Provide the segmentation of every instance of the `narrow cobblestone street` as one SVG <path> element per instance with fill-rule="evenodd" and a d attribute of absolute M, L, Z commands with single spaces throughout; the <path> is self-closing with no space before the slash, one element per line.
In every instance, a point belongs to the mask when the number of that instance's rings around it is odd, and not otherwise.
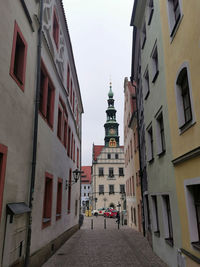
<path fill-rule="evenodd" d="M 104 229 L 104 218 L 102 217 L 95 218 L 95 217 L 90 218 L 86 217 L 84 219 L 84 223 L 80 230 L 73 235 L 42 267 L 51 267 L 55 266 L 60 267 L 68 266 L 72 267 L 85 266 L 109 266 L 107 267 L 116 266 L 153 267 L 166 267 L 167 265 L 162 262 L 153 252 L 146 239 L 139 233 L 126 226 L 120 226 L 119 231 L 114 219 L 106 219 L 106 229 Z M 93 231 L 91 228 L 91 219 L 93 219 Z"/>

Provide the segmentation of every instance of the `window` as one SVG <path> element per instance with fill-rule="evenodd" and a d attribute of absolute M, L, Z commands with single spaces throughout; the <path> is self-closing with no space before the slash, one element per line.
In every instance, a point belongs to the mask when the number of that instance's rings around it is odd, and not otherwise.
<path fill-rule="evenodd" d="M 118 159 L 118 154 L 115 154 L 115 159 Z"/>
<path fill-rule="evenodd" d="M 68 212 L 67 210 L 68 214 L 70 214 L 71 210 L 70 211 L 71 207 L 71 187 L 72 175 L 72 171 L 70 168 L 69 175 L 69 179 L 68 194 Z M 84 195 L 85 197 L 85 192 Z"/>
<path fill-rule="evenodd" d="M 119 168 L 119 176 L 124 176 L 124 169 L 123 168 Z"/>
<path fill-rule="evenodd" d="M 146 41 L 146 24 L 145 21 L 142 29 L 141 40 L 142 50 L 144 48 Z"/>
<path fill-rule="evenodd" d="M 86 193 L 84 193 L 84 196 L 86 196 Z"/>
<path fill-rule="evenodd" d="M 144 205 L 145 211 L 145 215 L 147 224 L 147 228 L 150 232 L 151 228 L 151 224 L 150 215 L 149 203 L 148 194 L 145 194 L 145 199 L 144 197 L 145 201 L 145 207 Z"/>
<path fill-rule="evenodd" d="M 114 177 L 114 172 L 113 168 L 109 168 L 109 177 Z"/>
<path fill-rule="evenodd" d="M 74 114 L 75 101 L 75 94 L 73 90 L 73 95 L 72 108 Z"/>
<path fill-rule="evenodd" d="M 1 144 L 0 145 L 0 221 L 1 219 L 2 208 L 3 200 L 4 187 L 5 177 L 6 166 L 7 156 L 7 147 Z"/>
<path fill-rule="evenodd" d="M 69 93 L 70 85 L 70 68 L 68 63 L 67 68 L 67 90 Z"/>
<path fill-rule="evenodd" d="M 148 16 L 149 14 L 148 25 L 152 24 L 151 23 L 151 22 L 153 15 L 154 9 L 154 5 L 153 0 L 149 0 L 148 7 L 148 14 L 149 12 Z"/>
<path fill-rule="evenodd" d="M 73 160 L 75 163 L 75 145 L 76 147 L 75 143 L 75 139 L 74 138 L 73 147 Z"/>
<path fill-rule="evenodd" d="M 132 178 L 132 195 L 135 196 L 135 180 L 133 175 Z"/>
<path fill-rule="evenodd" d="M 84 186 L 84 189 L 86 189 L 86 186 Z"/>
<path fill-rule="evenodd" d="M 181 17 L 181 11 L 180 0 L 168 0 L 168 7 L 169 21 L 170 33 L 170 37 L 173 37 L 178 27 Z"/>
<path fill-rule="evenodd" d="M 155 44 L 153 49 L 151 58 L 152 64 L 152 83 L 154 83 L 155 82 L 157 78 L 159 73 L 158 64 L 158 54 L 157 45 Z"/>
<path fill-rule="evenodd" d="M 111 154 L 109 152 L 107 155 L 108 160 L 109 159 L 111 159 Z"/>
<path fill-rule="evenodd" d="M 71 79 L 70 93 L 70 102 L 72 106 L 72 95 L 73 87 L 73 83 Z"/>
<path fill-rule="evenodd" d="M 53 37 L 57 48 L 58 48 L 59 40 L 59 25 L 57 16 L 55 11 L 54 9 L 53 22 Z"/>
<path fill-rule="evenodd" d="M 58 110 L 58 120 L 57 131 L 57 135 L 61 141 L 62 126 L 62 111 L 59 107 Z"/>
<path fill-rule="evenodd" d="M 153 142 L 153 135 L 152 126 L 150 126 L 147 130 L 147 141 L 148 151 L 147 151 L 148 153 L 147 158 L 150 163 L 152 161 L 154 157 Z"/>
<path fill-rule="evenodd" d="M 145 72 L 144 75 L 144 81 L 143 79 L 144 82 L 143 87 L 144 99 L 147 99 L 148 96 L 150 91 L 149 82 L 149 74 L 148 67 L 147 67 Z"/>
<path fill-rule="evenodd" d="M 70 156 L 72 160 L 73 158 L 73 147 L 74 137 L 72 132 L 71 145 L 71 153 Z"/>
<path fill-rule="evenodd" d="M 20 88 L 24 91 L 25 81 L 26 64 L 27 52 L 27 43 L 24 38 L 20 29 L 18 25 L 15 21 L 12 49 L 11 57 L 10 72 L 11 77 L 13 78 Z"/>
<path fill-rule="evenodd" d="M 109 194 L 114 194 L 114 185 L 109 185 Z"/>
<path fill-rule="evenodd" d="M 70 151 L 71 137 L 71 130 L 69 126 L 68 129 L 68 142 L 67 153 L 69 157 L 70 155 Z"/>
<path fill-rule="evenodd" d="M 122 184 L 120 186 L 120 192 L 121 194 L 125 193 L 125 186 L 126 185 Z"/>
<path fill-rule="evenodd" d="M 90 189 L 90 186 L 88 186 L 88 189 Z"/>
<path fill-rule="evenodd" d="M 104 194 L 104 185 L 99 185 L 99 195 L 102 194 Z"/>
<path fill-rule="evenodd" d="M 165 227 L 165 240 L 171 245 L 173 245 L 173 236 L 172 219 L 170 206 L 170 202 L 169 195 L 164 195 L 162 196 L 163 202 L 163 212 Z"/>
<path fill-rule="evenodd" d="M 200 250 L 200 178 L 193 178 L 195 179 L 191 179 L 185 180 L 186 192 L 187 210 L 188 214 L 190 239 L 192 244 L 196 249 Z"/>
<path fill-rule="evenodd" d="M 159 112 L 161 113 L 157 116 L 156 120 L 157 124 L 157 141 L 158 151 L 158 155 L 162 155 L 165 151 L 166 150 L 165 139 L 164 129 L 163 118 L 162 112 Z"/>
<path fill-rule="evenodd" d="M 57 187 L 57 199 L 56 214 L 56 220 L 60 219 L 61 217 L 62 209 L 61 211 L 62 207 L 62 179 L 60 178 L 58 178 Z"/>
<path fill-rule="evenodd" d="M 66 116 L 64 120 L 64 145 L 66 149 L 67 147 L 67 138 L 68 124 L 68 117 Z"/>
<path fill-rule="evenodd" d="M 100 167 L 99 170 L 99 176 L 104 176 L 104 168 Z"/>
<path fill-rule="evenodd" d="M 177 106 L 178 116 L 179 128 L 181 131 L 185 129 L 188 125 L 192 125 L 190 124 L 193 123 L 193 118 L 192 107 L 191 98 L 190 94 L 191 94 L 188 74 L 187 67 L 184 67 L 180 72 L 177 79 L 176 84 L 176 90 Z"/>
<path fill-rule="evenodd" d="M 153 195 L 155 196 L 152 196 L 152 209 L 153 225 L 153 230 L 155 234 L 159 236 L 160 234 L 159 226 L 158 211 L 157 200 L 157 196 Z"/>
<path fill-rule="evenodd" d="M 89 198 L 89 194 L 88 192 L 88 196 Z"/>
<path fill-rule="evenodd" d="M 40 112 L 51 128 L 53 128 L 53 124 L 54 106 L 55 90 L 50 78 L 45 67 L 43 62 L 42 61 L 41 68 L 41 73 L 40 92 L 40 101 L 39 108 Z"/>
<path fill-rule="evenodd" d="M 52 202 L 53 184 L 53 175 L 50 174 L 46 172 L 45 175 L 45 181 L 44 196 L 43 213 L 42 227 L 44 228 L 50 225 L 51 223 L 52 206 Z"/>

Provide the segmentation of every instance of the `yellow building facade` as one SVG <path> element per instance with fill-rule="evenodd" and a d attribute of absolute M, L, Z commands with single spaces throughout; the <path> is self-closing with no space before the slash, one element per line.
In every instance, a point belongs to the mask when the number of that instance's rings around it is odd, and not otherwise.
<path fill-rule="evenodd" d="M 200 121 L 200 107 L 199 103 L 200 99 L 199 86 L 200 47 L 200 29 L 199 25 L 200 1 L 196 0 L 179 0 L 175 1 L 159 1 L 160 7 L 164 52 L 165 68 L 165 72 L 167 91 L 167 98 L 169 113 L 170 132 L 171 136 L 173 158 L 172 163 L 174 167 L 180 219 L 181 223 L 182 246 L 178 252 L 178 261 L 181 266 L 199 266 L 200 262 L 200 129 L 199 125 Z"/>

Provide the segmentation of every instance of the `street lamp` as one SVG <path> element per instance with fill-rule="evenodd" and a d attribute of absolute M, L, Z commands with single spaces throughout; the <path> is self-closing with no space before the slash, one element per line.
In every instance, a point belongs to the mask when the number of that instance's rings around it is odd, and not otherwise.
<path fill-rule="evenodd" d="M 78 179 L 79 180 L 81 173 L 82 173 L 84 172 L 77 169 L 76 169 L 72 172 L 73 174 L 73 180 L 71 181 L 66 180 L 66 184 L 65 185 L 66 191 L 68 187 L 73 185 L 73 184 L 77 183 Z"/>

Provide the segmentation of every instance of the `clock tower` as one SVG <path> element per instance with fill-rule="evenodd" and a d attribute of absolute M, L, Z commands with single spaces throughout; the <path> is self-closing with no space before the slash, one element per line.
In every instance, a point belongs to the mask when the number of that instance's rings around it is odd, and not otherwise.
<path fill-rule="evenodd" d="M 104 123 L 105 133 L 105 139 L 104 137 L 106 147 L 119 147 L 119 143 L 118 128 L 119 124 L 116 121 L 116 112 L 117 112 L 114 106 L 114 101 L 113 97 L 112 86 L 110 82 L 110 89 L 108 94 L 108 98 L 107 103 L 108 101 L 108 107 L 106 111 L 107 116 L 107 120 L 105 124 Z"/>

